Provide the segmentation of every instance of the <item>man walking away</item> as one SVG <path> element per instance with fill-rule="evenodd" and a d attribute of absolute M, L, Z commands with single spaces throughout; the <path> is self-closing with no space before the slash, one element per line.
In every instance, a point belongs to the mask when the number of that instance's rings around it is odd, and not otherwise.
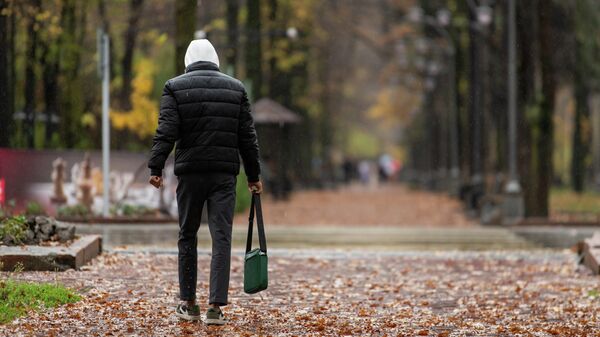
<path fill-rule="evenodd" d="M 162 172 L 166 160 L 176 143 L 174 173 L 178 177 L 177 196 L 180 228 L 178 238 L 178 270 L 181 302 L 176 309 L 176 315 L 182 319 L 200 320 L 200 311 L 196 301 L 197 265 L 197 232 L 200 225 L 203 203 L 207 202 L 209 228 L 212 240 L 212 251 L 210 274 L 209 306 L 205 323 L 223 325 L 226 321 L 220 307 L 227 305 L 230 271 L 231 237 L 235 198 L 236 177 L 239 172 L 241 154 L 250 189 L 258 193 L 262 192 L 262 185 L 259 179 L 259 151 L 256 133 L 245 88 L 241 82 L 220 72 L 218 56 L 212 44 L 206 38 L 190 42 L 185 57 L 185 73 L 166 82 L 160 103 L 159 124 L 154 139 L 148 166 L 151 171 L 150 183 L 158 189 L 162 184 Z"/>

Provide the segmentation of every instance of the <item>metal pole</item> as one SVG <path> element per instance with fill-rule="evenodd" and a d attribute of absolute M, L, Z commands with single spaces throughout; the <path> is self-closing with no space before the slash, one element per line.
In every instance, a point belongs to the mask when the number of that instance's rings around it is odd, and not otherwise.
<path fill-rule="evenodd" d="M 434 126 L 435 120 L 435 116 L 433 112 L 433 96 L 432 92 L 435 84 L 435 80 L 429 73 L 426 82 L 426 93 L 424 102 L 425 106 L 425 116 L 428 129 L 426 140 L 426 150 L 427 156 L 426 165 L 427 169 L 425 179 L 425 185 L 427 189 L 434 189 L 435 185 L 435 146 L 434 142 L 435 138 L 435 130 Z"/>
<path fill-rule="evenodd" d="M 456 103 L 456 58 L 456 48 L 453 39 L 448 30 L 440 26 L 436 20 L 430 17 L 425 17 L 423 22 L 428 25 L 432 26 L 441 35 L 447 40 L 449 57 L 448 74 L 449 86 L 448 90 L 449 106 L 449 123 L 448 134 L 449 138 L 450 170 L 450 181 L 448 185 L 448 188 L 451 194 L 458 193 L 458 189 L 460 172 L 459 166 L 458 131 L 458 117 Z"/>
<path fill-rule="evenodd" d="M 471 40 L 470 47 L 471 72 L 470 77 L 470 100 L 469 110 L 471 125 L 470 129 L 471 147 L 470 178 L 469 187 L 469 191 L 466 197 L 466 201 L 467 205 L 470 210 L 477 210 L 479 207 L 479 202 L 484 190 L 482 170 L 482 123 L 483 107 L 482 76 L 484 76 L 481 57 L 483 50 L 483 36 L 485 28 L 479 22 L 470 26 L 470 36 Z"/>
<path fill-rule="evenodd" d="M 450 143 L 450 177 L 451 181 L 450 188 L 450 193 L 454 194 L 458 193 L 458 182 L 460 173 L 459 166 L 458 122 L 458 116 L 456 102 L 456 72 L 455 68 L 456 66 L 455 49 L 452 45 L 450 52 L 449 79 L 449 105 L 450 119 L 449 123 Z M 453 43 L 450 37 L 449 43 Z"/>
<path fill-rule="evenodd" d="M 110 153 L 110 135 L 109 112 L 110 97 L 109 88 L 110 77 L 109 68 L 109 38 L 107 34 L 103 32 L 102 37 L 101 61 L 102 63 L 102 139 L 103 189 L 103 202 L 102 211 L 103 217 L 109 217 L 109 197 Z"/>
<path fill-rule="evenodd" d="M 508 0 L 508 93 L 508 117 L 509 159 L 509 178 L 505 188 L 504 206 L 503 213 L 504 211 L 503 224 L 513 224 L 519 221 L 524 215 L 524 202 L 519 181 L 517 166 L 517 92 L 516 65 L 516 8 L 515 0 Z"/>
<path fill-rule="evenodd" d="M 444 142 L 448 140 L 450 144 L 448 144 L 448 157 L 444 158 L 444 166 L 449 164 L 450 172 L 449 181 L 447 181 L 446 171 L 446 167 L 440 166 L 438 173 L 439 178 L 443 178 L 447 189 L 452 194 L 457 194 L 459 187 L 459 179 L 460 173 L 459 164 L 458 133 L 458 120 L 456 102 L 456 70 L 455 72 L 456 63 L 455 59 L 456 49 L 454 41 L 448 30 L 444 28 L 449 22 L 444 25 L 434 18 L 429 16 L 425 16 L 420 19 L 423 24 L 430 26 L 436 30 L 438 34 L 442 36 L 447 41 L 448 47 L 449 62 L 448 67 L 448 102 L 450 105 L 448 108 L 448 124 L 447 133 L 448 139 L 445 138 L 446 134 L 440 134 L 440 152 L 445 146 Z"/>
<path fill-rule="evenodd" d="M 517 105 L 516 94 L 517 90 L 516 69 L 516 51 L 515 0 L 509 0 L 508 3 L 508 86 L 508 124 L 509 152 L 509 181 L 506 187 L 508 192 L 516 193 L 520 192 L 520 185 L 518 180 L 517 163 Z"/>
<path fill-rule="evenodd" d="M 481 149 L 480 145 L 481 141 L 481 131 L 480 127 L 481 121 L 481 90 L 480 77 L 482 77 L 480 63 L 480 37 L 478 32 L 474 32 L 472 62 L 473 73 L 471 87 L 472 85 L 472 104 L 472 167 L 471 175 L 473 184 L 479 183 L 481 179 Z"/>

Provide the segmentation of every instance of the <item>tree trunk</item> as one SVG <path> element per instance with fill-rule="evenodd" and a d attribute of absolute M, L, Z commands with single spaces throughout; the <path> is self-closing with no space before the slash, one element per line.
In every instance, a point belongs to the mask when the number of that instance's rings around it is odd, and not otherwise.
<path fill-rule="evenodd" d="M 288 43 L 282 46 L 281 42 L 284 42 L 286 28 L 283 24 L 288 21 L 286 16 L 281 18 L 279 13 L 284 13 L 285 8 L 280 8 L 278 5 L 279 0 L 270 0 L 270 13 L 269 17 L 270 37 L 269 42 L 271 52 L 269 58 L 269 75 L 268 92 L 270 97 L 280 103 L 289 108 L 292 104 L 291 85 L 291 75 L 290 71 L 282 71 L 278 66 L 278 60 L 276 54 L 281 55 L 281 48 L 285 48 L 283 51 L 286 58 L 291 53 L 290 46 L 294 43 L 291 39 L 287 41 Z"/>
<path fill-rule="evenodd" d="M 181 74 L 185 71 L 184 59 L 187 48 L 190 42 L 194 38 L 194 34 L 196 27 L 196 12 L 197 0 L 175 0 L 175 19 L 176 23 L 175 42 L 176 53 L 175 54 L 175 68 L 176 74 Z"/>
<path fill-rule="evenodd" d="M 509 141 L 508 136 L 508 97 L 506 84 L 508 80 L 508 49 L 508 4 L 496 6 L 502 15 L 504 24 L 495 32 L 495 36 L 492 42 L 493 49 L 491 54 L 493 58 L 489 64 L 491 69 L 490 74 L 491 88 L 490 95 L 492 103 L 490 109 L 491 114 L 490 119 L 494 120 L 494 124 L 496 131 L 496 143 L 495 148 L 490 148 L 489 151 L 495 153 L 495 160 L 493 168 L 495 172 L 508 173 L 508 145 Z"/>
<path fill-rule="evenodd" d="M 143 6 L 144 0 L 130 0 L 129 5 L 130 10 L 128 24 L 127 28 L 124 35 L 125 47 L 124 45 L 125 50 L 122 62 L 122 87 L 119 94 L 119 101 L 122 109 L 127 110 L 131 110 L 131 103 L 130 99 L 131 93 L 131 84 L 133 76 L 132 64 L 136 41 L 138 33 L 139 21 L 143 11 Z"/>
<path fill-rule="evenodd" d="M 308 62 L 304 61 L 293 68 L 291 76 L 293 80 L 292 89 L 290 89 L 291 103 L 290 107 L 299 113 L 303 119 L 302 123 L 292 130 L 292 139 L 303 140 L 297 143 L 297 151 L 292 153 L 293 158 L 290 160 L 297 165 L 293 165 L 294 176 L 299 179 L 298 184 L 306 184 L 310 183 L 311 175 L 311 161 L 313 157 L 313 146 L 315 138 L 314 126 L 306 108 L 302 106 L 302 101 L 306 96 L 308 89 L 309 76 L 308 75 Z M 292 52 L 297 49 L 300 50 L 309 50 L 309 46 L 300 41 L 298 46 L 292 45 Z"/>
<path fill-rule="evenodd" d="M 9 8 L 8 0 L 0 0 L 0 31 L 3 31 L 0 35 L 0 48 L 3 52 L 0 52 L 0 136 L 0 147 L 10 147 L 10 136 L 12 132 L 13 124 L 13 99 L 11 87 L 12 87 L 11 74 L 13 66 L 11 55 L 12 51 L 11 40 L 12 31 L 11 23 L 13 16 L 4 13 L 5 9 Z"/>
<path fill-rule="evenodd" d="M 61 137 L 66 147 L 71 148 L 75 147 L 82 136 L 84 136 L 81 127 L 81 118 L 84 109 L 83 104 L 83 91 L 80 81 L 82 80 L 79 73 L 81 60 L 82 44 L 81 40 L 84 35 L 85 11 L 86 2 L 78 2 L 82 7 L 78 18 L 77 9 L 78 1 L 72 0 L 65 0 L 61 15 L 61 26 L 63 29 L 61 36 L 61 47 L 62 51 L 60 67 L 63 80 L 61 84 Z"/>
<path fill-rule="evenodd" d="M 552 185 L 553 169 L 553 141 L 554 137 L 553 128 L 553 118 L 556 87 L 555 72 L 554 55 L 558 49 L 555 41 L 553 28 L 556 24 L 555 5 L 549 1 L 540 1 L 538 14 L 539 16 L 539 31 L 541 70 L 541 89 L 542 97 L 540 105 L 540 113 L 538 123 L 539 131 L 535 140 L 536 156 L 533 170 L 535 173 L 534 177 L 537 181 L 536 185 L 538 186 L 536 202 L 530 214 L 533 216 L 548 216 L 549 210 L 549 193 Z"/>
<path fill-rule="evenodd" d="M 536 74 L 538 66 L 538 36 L 537 32 L 538 28 L 538 19 L 537 15 L 538 7 L 538 0 L 533 0 L 529 1 L 517 1 L 517 27 L 518 41 L 523 41 L 518 46 L 518 79 L 519 83 L 518 90 L 518 100 L 520 108 L 518 111 L 518 133 L 519 145 L 518 150 L 519 174 L 521 186 L 523 187 L 525 206 L 525 212 L 526 216 L 532 215 L 532 210 L 536 201 L 536 186 L 537 180 L 534 178 L 535 172 L 532 168 L 532 157 L 533 155 L 531 130 L 534 124 L 527 115 L 537 109 L 536 84 Z"/>
<path fill-rule="evenodd" d="M 278 95 L 281 88 L 278 88 L 278 84 L 279 76 L 277 68 L 277 59 L 274 52 L 279 38 L 274 32 L 279 28 L 277 24 L 277 0 L 270 0 L 269 28 L 271 32 L 269 39 L 270 48 L 271 52 L 269 56 L 269 94 L 271 98 L 276 100 L 280 102 Z"/>
<path fill-rule="evenodd" d="M 481 51 L 483 35 L 474 27 L 469 30 L 470 70 L 469 93 L 470 137 L 471 150 L 470 157 L 470 171 L 471 184 L 481 184 L 483 165 L 482 156 L 483 154 L 482 147 L 483 133 L 482 135 L 483 111 L 483 104 L 482 81 L 485 74 L 482 67 Z M 472 16 L 471 21 L 475 20 Z"/>
<path fill-rule="evenodd" d="M 252 98 L 255 100 L 259 99 L 262 95 L 262 60 L 261 31 L 260 0 L 248 0 L 247 5 L 248 10 L 246 26 L 246 76 L 251 82 Z"/>
<path fill-rule="evenodd" d="M 586 132 L 586 126 L 591 126 L 590 110 L 589 101 L 591 93 L 590 80 L 590 72 L 594 67 L 589 60 L 593 58 L 593 52 L 588 48 L 590 42 L 585 40 L 589 37 L 587 28 L 595 24 L 589 18 L 590 13 L 594 13 L 582 0 L 575 3 L 575 16 L 577 19 L 572 26 L 573 30 L 572 32 L 575 37 L 574 91 L 575 101 L 575 109 L 572 151 L 571 172 L 571 183 L 573 190 L 579 193 L 583 192 L 585 188 L 586 168 L 585 162 L 590 152 L 591 136 L 590 132 Z"/>
<path fill-rule="evenodd" d="M 239 0 L 227 0 L 226 4 L 227 26 L 227 46 L 225 58 L 226 59 L 227 67 L 231 67 L 232 75 L 236 76 L 237 72 L 237 57 L 238 51 L 239 29 L 238 19 L 239 15 Z"/>
<path fill-rule="evenodd" d="M 41 57 L 42 77 L 44 97 L 45 107 L 46 122 L 44 140 L 44 144 L 46 148 L 50 148 L 52 144 L 52 136 L 54 132 L 54 127 L 53 116 L 59 116 L 59 94 L 58 77 L 60 66 L 57 47 L 58 41 L 41 41 L 40 47 L 41 53 Z"/>
<path fill-rule="evenodd" d="M 38 35 L 36 27 L 37 23 L 36 16 L 41 6 L 41 0 L 31 0 L 30 4 L 31 6 L 27 12 L 28 22 L 27 29 L 28 33 L 26 58 L 25 63 L 25 89 L 24 93 L 25 101 L 24 111 L 25 115 L 25 124 L 26 143 L 28 148 L 35 148 L 35 131 L 36 125 L 35 121 L 36 85 L 36 78 L 35 67 L 37 63 Z"/>
<path fill-rule="evenodd" d="M 461 187 L 469 178 L 469 172 L 471 155 L 471 130 L 469 121 L 470 115 L 470 109 L 469 88 L 465 88 L 466 86 L 459 84 L 466 83 L 469 79 L 469 44 L 472 43 L 470 36 L 467 31 L 454 28 L 454 38 L 455 42 L 456 80 L 455 84 L 456 92 L 456 99 L 458 118 L 459 158 L 461 175 Z M 456 3 L 458 13 L 462 15 L 467 15 L 469 8 L 467 3 L 463 1 L 457 0 Z"/>
<path fill-rule="evenodd" d="M 571 174 L 571 184 L 574 191 L 579 193 L 583 192 L 585 185 L 585 174 L 586 172 L 585 161 L 589 152 L 589 134 L 583 130 L 586 125 L 590 125 L 590 118 L 588 103 L 589 91 L 583 79 L 582 69 L 577 69 L 575 75 L 574 92 L 575 90 L 575 109 L 572 151 Z M 581 68 L 578 63 L 575 68 Z"/>
<path fill-rule="evenodd" d="M 319 52 L 319 73 L 318 78 L 322 88 L 319 96 L 320 110 L 321 108 L 319 119 L 319 140 L 321 147 L 322 172 L 328 175 L 333 174 L 331 158 L 333 151 L 333 118 L 331 109 L 332 105 L 331 102 L 332 92 L 330 83 L 332 75 L 332 67 L 330 63 L 330 51 L 324 50 L 327 48 L 322 48 Z M 332 177 L 324 176 L 325 180 L 331 180 Z"/>

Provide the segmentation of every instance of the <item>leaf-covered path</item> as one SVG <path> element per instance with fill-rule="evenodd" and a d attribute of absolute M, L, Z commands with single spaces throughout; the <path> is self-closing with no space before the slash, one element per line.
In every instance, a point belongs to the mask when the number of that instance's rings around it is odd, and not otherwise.
<path fill-rule="evenodd" d="M 289 201 L 274 201 L 267 195 L 263 202 L 265 218 L 270 225 L 300 225 L 319 226 L 323 225 L 360 226 L 378 225 L 390 226 L 463 227 L 477 224 L 466 217 L 460 201 L 442 193 L 411 189 L 404 185 L 398 184 L 389 184 L 376 187 L 368 187 L 357 184 L 348 186 L 343 186 L 334 190 L 313 190 L 297 191 L 293 193 Z M 235 217 L 234 223 L 247 223 L 247 213 L 242 213 Z"/>
<path fill-rule="evenodd" d="M 244 295 L 241 288 L 242 260 L 239 250 L 233 258 L 230 305 L 225 309 L 232 323 L 225 327 L 206 327 L 200 323 L 179 322 L 172 314 L 177 292 L 176 256 L 169 254 L 104 254 L 83 271 L 69 271 L 62 273 L 24 273 L 16 275 L 1 275 L 20 279 L 63 283 L 78 290 L 86 297 L 83 301 L 41 313 L 33 313 L 6 326 L 0 326 L 0 335 L 31 336 L 112 336 L 131 335 L 152 336 L 213 335 L 236 336 L 262 335 L 281 336 L 316 335 L 397 336 L 553 336 L 600 336 L 600 279 L 576 265 L 574 255 L 569 252 L 532 251 L 514 252 L 413 252 L 394 253 L 376 252 L 273 250 L 270 255 L 270 288 L 261 295 Z M 206 251 L 199 257 L 199 303 L 206 302 L 207 278 L 209 256 Z"/>

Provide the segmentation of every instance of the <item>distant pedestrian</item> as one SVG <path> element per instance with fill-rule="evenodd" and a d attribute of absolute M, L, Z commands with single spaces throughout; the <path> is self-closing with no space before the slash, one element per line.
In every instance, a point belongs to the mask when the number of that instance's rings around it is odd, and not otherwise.
<path fill-rule="evenodd" d="M 354 179 L 354 174 L 356 170 L 354 162 L 349 158 L 345 158 L 343 163 L 342 165 L 343 173 L 343 177 L 344 183 L 348 184 L 349 183 Z"/>
<path fill-rule="evenodd" d="M 361 182 L 365 185 L 369 185 L 371 178 L 371 164 L 366 160 L 361 160 L 358 166 L 358 171 Z"/>
<path fill-rule="evenodd" d="M 241 155 L 248 180 L 248 187 L 257 193 L 263 192 L 260 179 L 259 152 L 257 137 L 246 91 L 241 82 L 220 72 L 218 55 L 210 42 L 205 39 L 190 42 L 185 57 L 185 73 L 166 82 L 160 103 L 159 123 L 154 140 L 148 167 L 151 171 L 150 184 L 158 188 L 163 185 L 162 172 L 167 158 L 176 144 L 174 173 L 178 177 L 177 196 L 179 217 L 178 258 L 179 285 L 181 302 L 175 312 L 178 317 L 189 320 L 200 320 L 200 309 L 196 302 L 197 264 L 197 232 L 200 225 L 202 208 L 206 200 L 208 208 L 208 222 L 212 240 L 212 253 L 210 271 L 209 309 L 206 314 L 206 323 L 221 325 L 227 322 L 220 307 L 227 305 L 230 272 L 231 239 L 236 190 L 236 177 L 239 172 Z"/>
<path fill-rule="evenodd" d="M 379 177 L 381 182 L 386 182 L 390 180 L 396 172 L 398 164 L 394 160 L 389 154 L 383 153 L 379 158 L 378 163 L 378 167 Z"/>

